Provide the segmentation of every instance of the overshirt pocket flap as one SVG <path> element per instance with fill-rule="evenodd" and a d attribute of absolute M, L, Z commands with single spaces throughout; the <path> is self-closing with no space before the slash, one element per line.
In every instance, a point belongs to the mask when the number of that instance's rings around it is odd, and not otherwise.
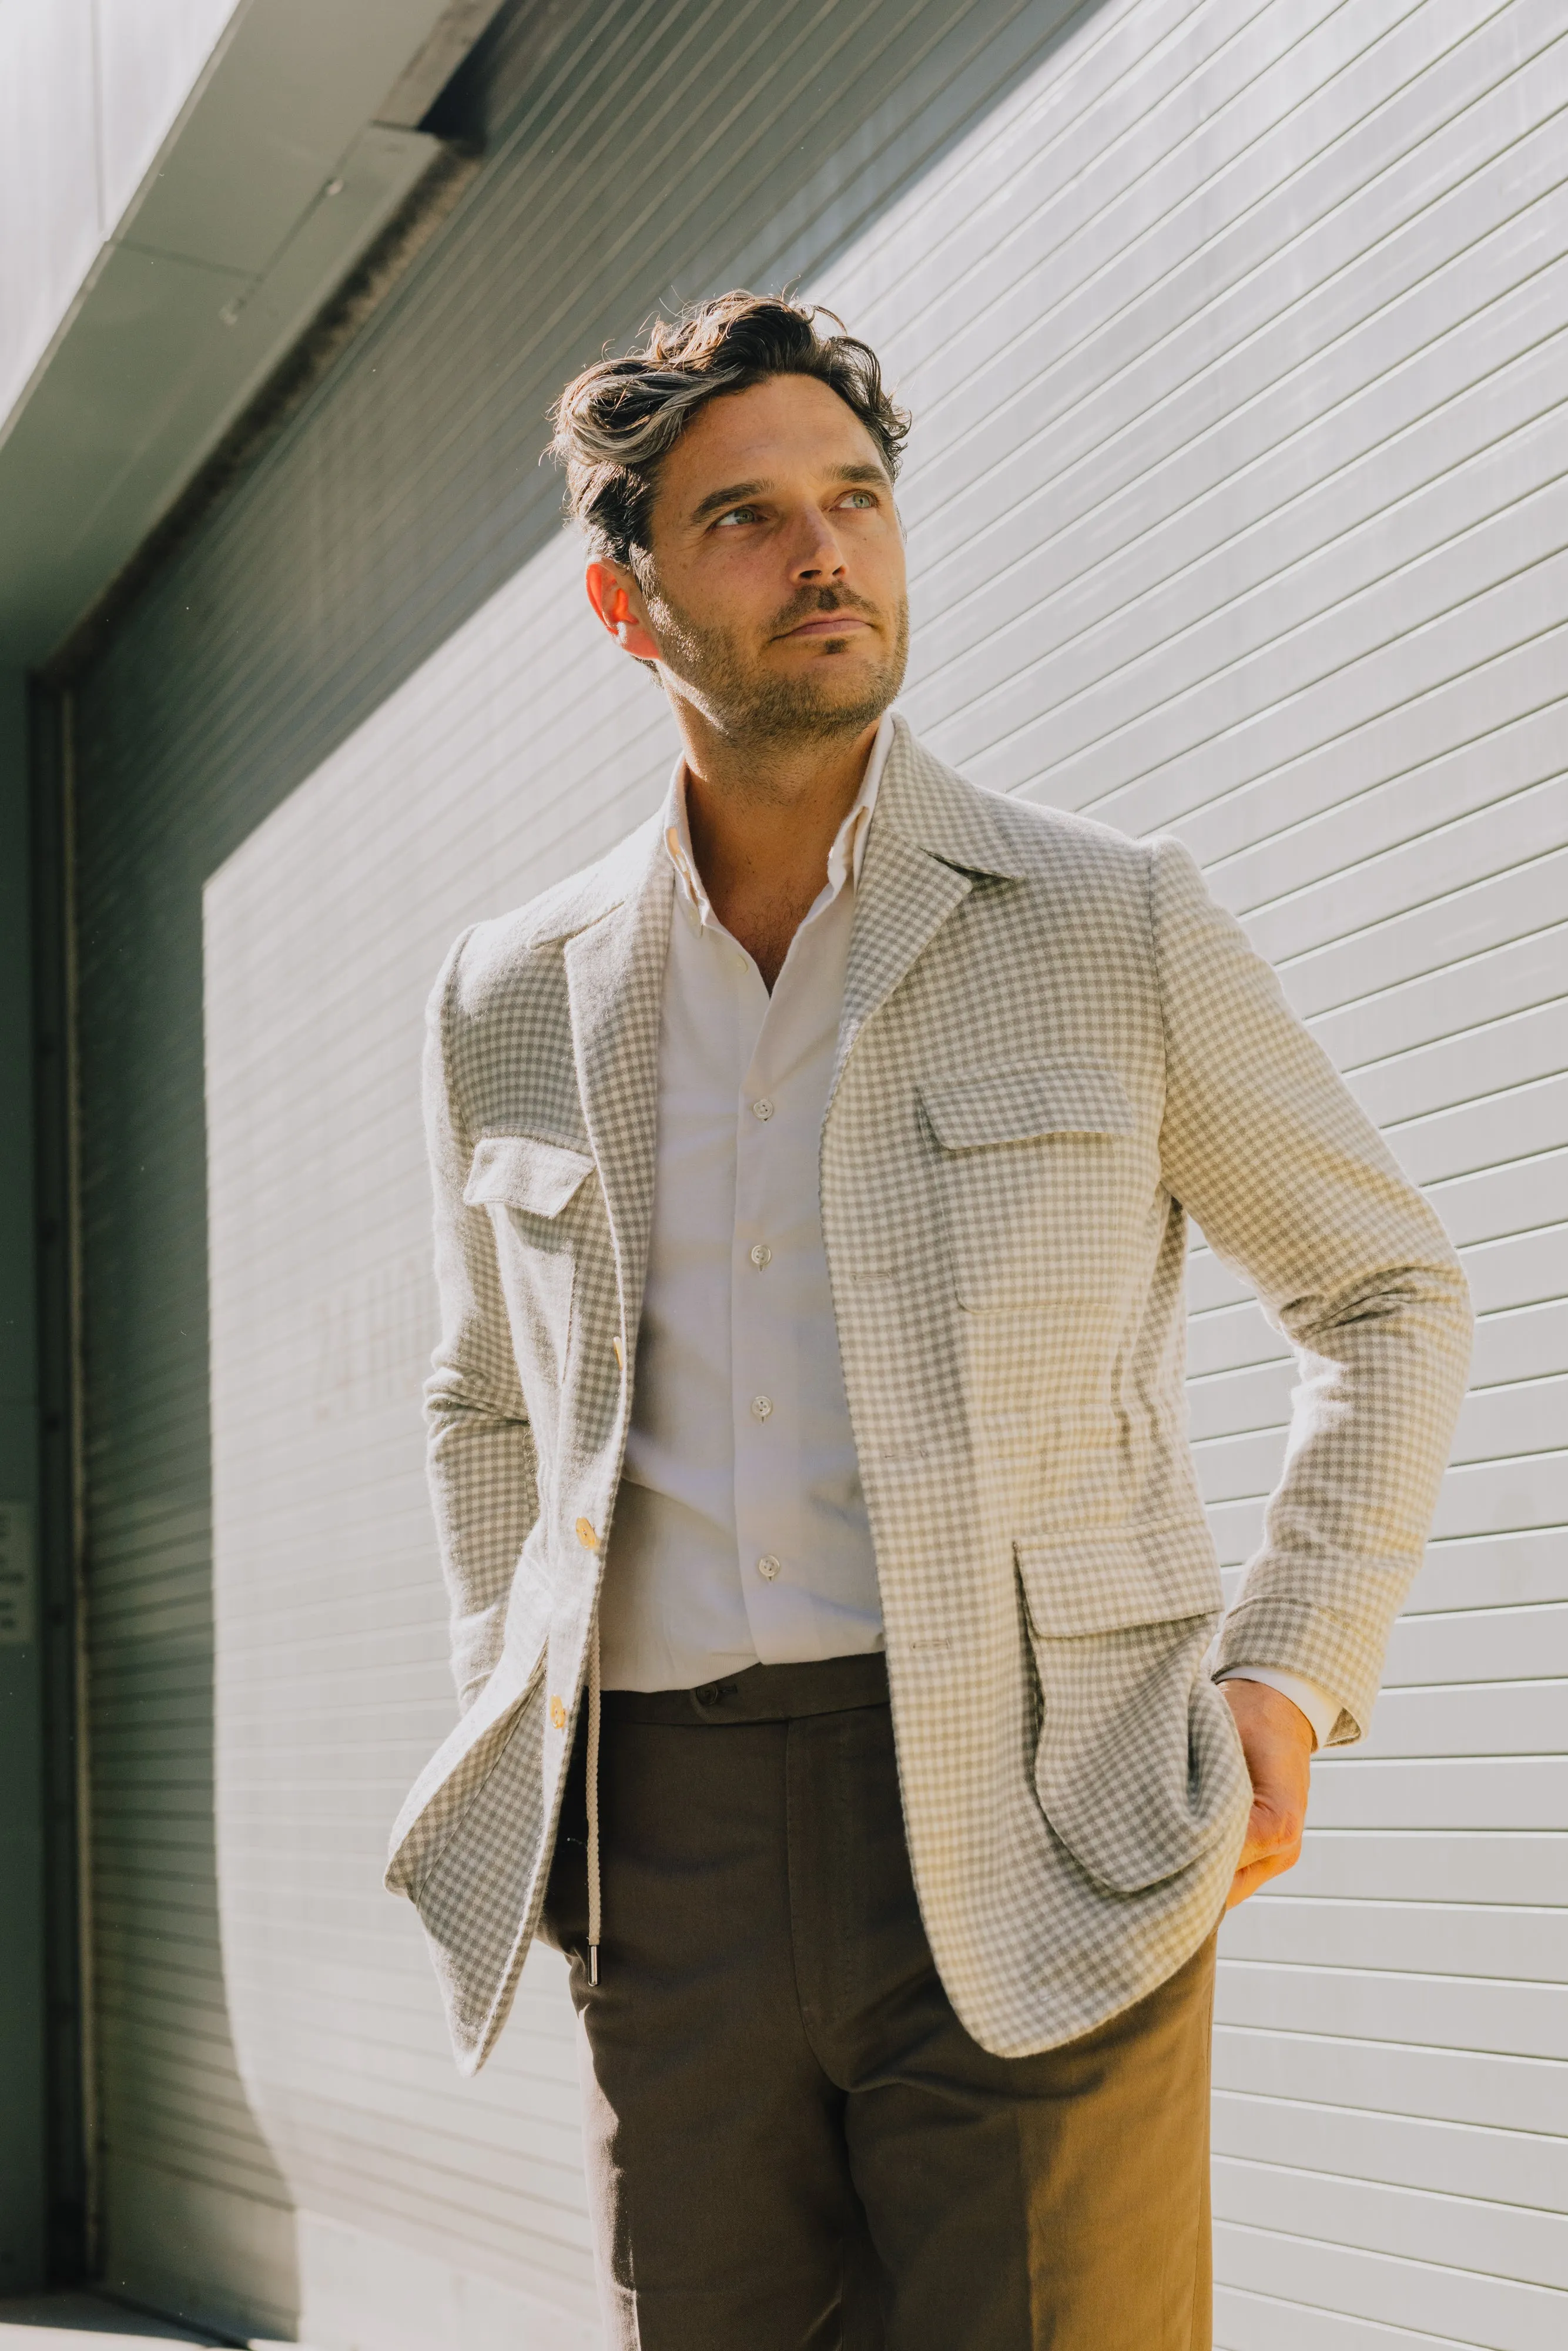
<path fill-rule="evenodd" d="M 1223 1594 L 1212 1544 L 1206 1527 L 1176 1526 L 1131 1531 L 1042 1532 L 1015 1541 L 1015 1556 L 1032 1628 L 1038 1640 L 1069 1640 L 1215 1614 L 1223 1607 Z"/>
<path fill-rule="evenodd" d="M 948 1151 L 963 1151 L 1068 1133 L 1124 1135 L 1134 1132 L 1133 1108 L 1120 1075 L 1107 1064 L 1051 1061 L 921 1083 L 919 1090 L 926 1115 L 940 1144 Z"/>
<path fill-rule="evenodd" d="M 528 1135 L 494 1135 L 482 1138 L 476 1147 L 464 1198 L 468 1207 L 503 1205 L 542 1217 L 554 1217 L 566 1207 L 595 1165 L 587 1154 Z"/>

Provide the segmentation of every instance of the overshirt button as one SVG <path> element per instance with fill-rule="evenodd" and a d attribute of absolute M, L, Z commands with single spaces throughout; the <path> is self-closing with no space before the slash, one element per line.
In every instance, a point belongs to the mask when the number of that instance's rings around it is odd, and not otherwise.
<path fill-rule="evenodd" d="M 771 1249 L 767 1244 L 758 1243 L 752 1246 L 749 1252 L 750 1260 L 757 1269 L 764 1268 L 770 1262 Z"/>
<path fill-rule="evenodd" d="M 775 1105 L 770 1099 L 765 1097 L 756 1100 L 751 1106 L 754 1115 L 761 1122 L 766 1123 L 773 1117 Z"/>
<path fill-rule="evenodd" d="M 579 1517 L 574 1527 L 579 1541 L 584 1548 L 591 1550 L 597 1547 L 598 1538 L 592 1523 L 585 1517 Z"/>
<path fill-rule="evenodd" d="M 763 1423 L 771 1414 L 774 1408 L 772 1400 L 766 1395 L 758 1395 L 752 1399 L 750 1409 L 755 1418 Z"/>
<path fill-rule="evenodd" d="M 763 1579 L 771 1582 L 777 1578 L 780 1571 L 780 1561 L 777 1556 L 769 1554 L 760 1557 L 757 1563 L 758 1572 Z"/>
<path fill-rule="evenodd" d="M 567 1720 L 567 1711 L 563 1702 L 559 1695 L 551 1695 L 549 1701 L 549 1712 L 552 1727 L 559 1731 L 564 1729 Z"/>
<path fill-rule="evenodd" d="M 612 1349 L 619 1367 L 623 1371 L 625 1364 L 624 1343 L 619 1334 L 612 1339 Z"/>

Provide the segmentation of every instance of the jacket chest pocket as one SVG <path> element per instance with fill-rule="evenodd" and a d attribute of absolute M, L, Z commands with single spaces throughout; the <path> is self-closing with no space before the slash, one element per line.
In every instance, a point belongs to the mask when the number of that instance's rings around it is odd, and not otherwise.
<path fill-rule="evenodd" d="M 937 1150 L 936 1180 L 958 1301 L 973 1312 L 1000 1312 L 1072 1300 L 1107 1300 L 1120 1287 L 1139 1186 L 1133 1108 L 1119 1075 L 1106 1065 L 1050 1061 L 923 1083 L 919 1094 Z"/>
<path fill-rule="evenodd" d="M 566 1214 L 595 1165 L 590 1155 L 528 1134 L 484 1136 L 476 1147 L 464 1196 L 465 1205 L 488 1210 L 495 1234 L 498 1269 L 527 1394 L 531 1369 L 558 1390 L 564 1376 L 570 1333 L 577 1218 Z"/>

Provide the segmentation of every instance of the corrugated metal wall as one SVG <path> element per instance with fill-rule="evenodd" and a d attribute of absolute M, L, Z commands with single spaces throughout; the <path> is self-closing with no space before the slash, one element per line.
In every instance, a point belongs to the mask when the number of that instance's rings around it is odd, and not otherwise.
<path fill-rule="evenodd" d="M 1561 363 L 1568 337 L 1568 39 L 1547 0 L 1105 0 L 1103 6 L 522 9 L 490 52 L 497 152 L 466 207 L 277 448 L 131 615 L 78 695 L 99 1907 L 110 2221 L 118 2275 L 215 2307 L 296 2310 L 321 2348 L 591 2340 L 567 2017 L 554 1961 L 538 1954 L 509 2038 L 477 2085 L 452 2076 L 413 1923 L 376 1892 L 381 1839 L 402 1782 L 451 1718 L 416 1439 L 426 1215 L 413 1092 L 419 1003 L 451 932 L 594 854 L 649 805 L 670 753 L 662 705 L 589 628 L 538 455 L 543 406 L 570 367 L 669 290 L 801 277 L 878 344 L 917 419 L 906 489 L 917 615 L 910 716 L 977 779 L 1187 838 L 1464 1244 L 1483 1316 L 1473 1396 L 1433 1551 L 1367 1750 L 1319 1766 L 1309 1858 L 1227 1928 L 1218 2050 L 1219 2343 L 1229 2351 L 1359 2351 L 1419 2341 L 1547 2351 L 1568 2318 L 1564 1435 L 1563 908 Z M 1193 1270 L 1193 1420 L 1225 1560 L 1245 1557 L 1279 1452 L 1290 1373 L 1255 1309 L 1200 1251 Z M 205 958 L 207 1082 L 195 1038 Z M 206 1339 L 210 1141 L 212 1416 Z"/>

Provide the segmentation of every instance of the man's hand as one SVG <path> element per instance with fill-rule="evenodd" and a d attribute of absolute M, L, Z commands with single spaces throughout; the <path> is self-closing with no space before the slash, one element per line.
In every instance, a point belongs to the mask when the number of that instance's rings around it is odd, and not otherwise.
<path fill-rule="evenodd" d="M 1236 1721 L 1252 1784 L 1253 1801 L 1246 1838 L 1227 1901 L 1227 1910 L 1237 1906 L 1266 1882 L 1293 1866 L 1300 1855 L 1309 1794 L 1310 1760 L 1316 1741 L 1312 1727 L 1300 1708 L 1281 1693 L 1264 1684 L 1232 1677 L 1219 1684 Z"/>

